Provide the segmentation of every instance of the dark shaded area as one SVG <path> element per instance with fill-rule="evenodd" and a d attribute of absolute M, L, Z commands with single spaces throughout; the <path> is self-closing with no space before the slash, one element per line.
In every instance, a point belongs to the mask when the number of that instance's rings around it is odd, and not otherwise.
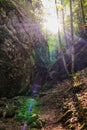
<path fill-rule="evenodd" d="M 31 86 L 33 83 L 33 77 L 37 77 L 34 71 L 34 68 L 37 68 L 37 66 L 36 63 L 40 64 L 42 66 L 46 65 L 45 64 L 46 59 L 48 51 L 48 49 L 46 41 L 41 31 L 41 27 L 37 20 L 36 16 L 31 13 L 33 10 L 32 2 L 27 1 L 23 4 L 28 8 L 30 12 L 25 11 L 23 5 L 20 4 L 20 2 L 8 0 L 1 0 L 0 3 L 0 96 L 12 97 L 19 94 L 25 92 L 26 95 L 27 89 L 29 92 L 29 88 L 31 91 Z M 43 73 L 41 72 L 40 77 L 42 76 L 40 83 L 41 84 L 43 78 Z M 41 69 L 39 70 L 37 69 L 37 73 L 42 70 Z M 36 7 L 35 7 L 36 9 L 37 7 L 39 11 L 40 6 Z M 28 4 L 30 5 L 27 6 L 27 3 Z M 36 83 L 36 78 L 35 81 Z M 41 55 L 41 59 L 40 57 Z"/>
<path fill-rule="evenodd" d="M 47 81 L 49 77 L 48 75 L 47 68 L 39 66 L 40 65 L 37 65 L 35 71 L 33 81 L 33 83 L 37 83 L 41 85 L 44 85 Z"/>

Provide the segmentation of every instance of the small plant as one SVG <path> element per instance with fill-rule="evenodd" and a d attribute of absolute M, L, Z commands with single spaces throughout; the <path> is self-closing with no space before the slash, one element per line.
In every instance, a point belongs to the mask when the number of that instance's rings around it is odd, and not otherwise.
<path fill-rule="evenodd" d="M 17 120 L 21 122 L 27 121 L 27 122 L 31 123 L 37 119 L 38 118 L 38 114 L 36 114 L 36 107 L 35 107 L 37 103 L 36 102 L 34 99 L 28 99 L 24 104 L 21 100 L 21 105 L 17 111 Z"/>

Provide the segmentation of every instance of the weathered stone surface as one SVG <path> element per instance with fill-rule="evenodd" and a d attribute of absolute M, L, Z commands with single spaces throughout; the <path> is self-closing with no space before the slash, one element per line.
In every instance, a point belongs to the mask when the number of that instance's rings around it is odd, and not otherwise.
<path fill-rule="evenodd" d="M 26 93 L 26 92 L 30 92 L 31 88 L 31 84 L 33 84 L 33 81 L 34 73 L 36 73 L 34 67 L 39 63 L 41 63 L 42 62 L 39 57 L 39 61 L 36 55 L 37 51 L 40 52 L 40 50 L 44 50 L 45 54 L 47 49 L 46 41 L 43 36 L 41 32 L 40 26 L 34 16 L 31 12 L 32 8 L 32 3 L 30 0 L 29 3 L 22 1 L 21 2 L 14 0 L 15 1 L 7 0 L 1 0 L 0 3 L 0 96 L 3 96 L 12 97 L 15 95 Z M 25 6 L 25 4 L 27 9 L 28 7 L 28 13 L 25 9 L 21 6 Z M 42 56 L 45 60 L 46 57 L 44 57 L 43 52 Z M 41 44 L 42 42 L 43 46 L 39 44 Z M 24 2 L 24 4 L 21 3 Z M 38 69 L 37 72 L 39 71 Z M 36 65 L 35 64 L 36 61 Z"/>

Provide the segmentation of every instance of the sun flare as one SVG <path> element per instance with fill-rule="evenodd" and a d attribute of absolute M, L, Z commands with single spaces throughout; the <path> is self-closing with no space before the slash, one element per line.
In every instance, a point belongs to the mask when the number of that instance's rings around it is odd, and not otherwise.
<path fill-rule="evenodd" d="M 62 30 L 62 26 L 60 20 L 58 23 L 57 20 L 55 17 L 48 17 L 46 22 L 44 22 L 44 28 L 48 31 L 54 34 L 58 32 L 58 27 L 61 31 Z"/>
<path fill-rule="evenodd" d="M 57 33 L 59 27 L 60 30 L 62 30 L 61 26 L 62 28 L 61 24 L 62 22 L 60 18 L 58 21 L 56 13 L 55 2 L 54 1 L 42 0 L 44 7 L 45 12 L 46 12 L 44 16 L 44 29 L 45 29 L 50 32 L 54 34 Z"/>

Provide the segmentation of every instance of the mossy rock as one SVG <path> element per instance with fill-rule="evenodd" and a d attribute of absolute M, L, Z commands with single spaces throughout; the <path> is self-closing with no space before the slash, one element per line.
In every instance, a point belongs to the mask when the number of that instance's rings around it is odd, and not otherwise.
<path fill-rule="evenodd" d="M 65 114 L 61 117 L 60 121 L 62 122 L 66 122 L 68 118 L 69 119 L 72 115 L 73 111 L 69 110 L 68 111 L 64 113 Z"/>
<path fill-rule="evenodd" d="M 86 130 L 87 128 L 87 122 L 84 122 L 81 127 L 80 130 Z"/>

